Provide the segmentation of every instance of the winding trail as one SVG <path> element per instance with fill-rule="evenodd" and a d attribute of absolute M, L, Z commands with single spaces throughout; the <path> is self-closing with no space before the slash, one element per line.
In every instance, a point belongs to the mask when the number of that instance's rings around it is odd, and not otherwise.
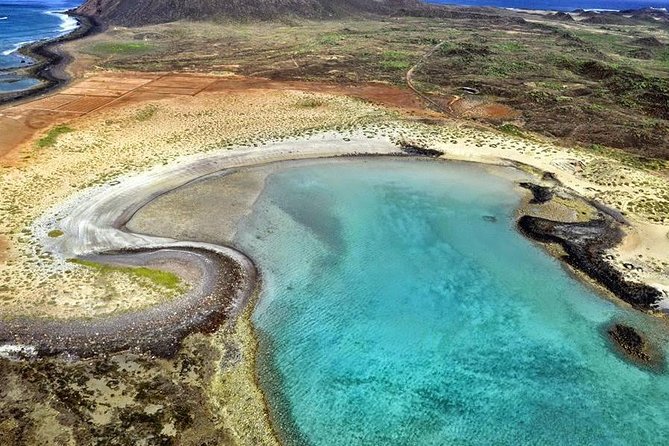
<path fill-rule="evenodd" d="M 452 111 L 444 109 L 441 105 L 420 91 L 414 84 L 414 75 L 416 70 L 423 64 L 437 51 L 447 42 L 445 41 L 441 41 L 420 58 L 421 59 L 408 70 L 405 77 L 407 86 L 418 96 L 433 107 L 438 111 L 447 115 L 453 116 Z"/>
<path fill-rule="evenodd" d="M 64 261 L 71 258 L 79 258 L 118 266 L 154 266 L 163 263 L 180 264 L 183 271 L 188 271 L 197 278 L 192 289 L 183 296 L 147 309 L 87 320 L 51 320 L 28 318 L 0 320 L 0 350 L 19 352 L 24 356 L 70 355 L 84 357 L 129 350 L 167 357 L 175 354 L 185 336 L 195 332 L 210 332 L 226 322 L 233 322 L 256 288 L 257 272 L 252 260 L 242 253 L 229 247 L 194 241 L 183 241 L 131 232 L 125 226 L 136 212 L 156 198 L 175 189 L 212 174 L 231 169 L 289 159 L 298 159 L 360 154 L 375 155 L 396 153 L 398 148 L 389 140 L 370 140 L 364 136 L 356 136 L 346 143 L 338 133 L 319 135 L 319 139 L 276 143 L 248 150 L 228 151 L 186 158 L 180 164 L 158 168 L 114 182 L 90 191 L 84 191 L 37 221 L 33 228 L 41 245 Z M 57 220 L 64 235 L 57 239 L 49 238 L 47 234 L 53 222 Z"/>

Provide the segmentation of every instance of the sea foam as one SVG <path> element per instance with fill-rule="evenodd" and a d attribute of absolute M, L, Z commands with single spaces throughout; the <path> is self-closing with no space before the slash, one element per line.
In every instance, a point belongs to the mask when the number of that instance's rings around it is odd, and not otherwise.
<path fill-rule="evenodd" d="M 44 13 L 48 15 L 56 16 L 61 19 L 62 22 L 60 26 L 60 31 L 64 33 L 71 31 L 77 28 L 79 25 L 78 21 L 74 18 L 64 13 L 64 11 L 48 11 Z"/>
<path fill-rule="evenodd" d="M 8 56 L 16 52 L 23 46 L 29 43 L 31 43 L 27 41 L 23 41 L 25 42 L 19 42 L 15 44 L 12 48 L 2 52 L 1 54 L 4 56 Z"/>

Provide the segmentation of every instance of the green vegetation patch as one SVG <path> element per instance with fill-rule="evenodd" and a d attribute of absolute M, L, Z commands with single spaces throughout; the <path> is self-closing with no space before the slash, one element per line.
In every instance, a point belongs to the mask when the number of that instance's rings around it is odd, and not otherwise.
<path fill-rule="evenodd" d="M 667 169 L 669 165 L 667 161 L 661 159 L 631 154 L 618 149 L 611 148 L 597 144 L 593 144 L 589 146 L 589 151 L 593 152 L 600 155 L 614 159 L 630 167 L 643 170 L 652 171 L 661 171 Z"/>
<path fill-rule="evenodd" d="M 669 47 L 658 54 L 657 59 L 662 65 L 664 68 L 669 69 Z"/>
<path fill-rule="evenodd" d="M 101 42 L 90 45 L 87 49 L 88 52 L 94 54 L 108 54 L 131 55 L 141 54 L 149 52 L 154 48 L 154 45 L 148 42 L 136 42 L 138 41 L 126 42 L 121 41 L 119 42 Z"/>
<path fill-rule="evenodd" d="M 504 123 L 498 127 L 499 130 L 504 133 L 510 135 L 518 137 L 523 137 L 525 136 L 521 129 L 515 125 L 510 123 Z"/>
<path fill-rule="evenodd" d="M 334 33 L 328 33 L 323 35 L 318 39 L 318 40 L 320 44 L 325 45 L 336 45 L 345 38 L 342 34 Z"/>
<path fill-rule="evenodd" d="M 93 269 L 99 272 L 104 273 L 119 272 L 131 275 L 143 279 L 149 280 L 152 284 L 171 291 L 178 292 L 184 291 L 184 285 L 181 280 L 176 274 L 164 271 L 142 267 L 125 267 L 108 265 L 81 259 L 69 259 L 68 262 Z"/>
<path fill-rule="evenodd" d="M 383 52 L 382 59 L 380 63 L 383 68 L 391 70 L 403 70 L 408 69 L 411 65 L 408 54 L 402 51 L 397 51 L 393 50 Z"/>
<path fill-rule="evenodd" d="M 504 42 L 496 44 L 494 48 L 499 51 L 504 52 L 515 53 L 524 51 L 526 47 L 520 43 L 511 41 L 506 41 L 508 42 Z"/>
<path fill-rule="evenodd" d="M 38 148 L 44 148 L 53 146 L 61 135 L 73 132 L 73 129 L 65 125 L 59 125 L 49 130 L 46 135 L 39 139 L 36 144 Z"/>

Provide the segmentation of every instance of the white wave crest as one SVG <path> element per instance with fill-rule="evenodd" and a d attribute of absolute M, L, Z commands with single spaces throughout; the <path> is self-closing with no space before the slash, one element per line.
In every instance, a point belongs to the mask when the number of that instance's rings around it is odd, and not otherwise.
<path fill-rule="evenodd" d="M 15 44 L 12 48 L 2 52 L 1 54 L 4 56 L 8 56 L 16 52 L 23 46 L 32 42 L 26 41 L 22 42 L 19 42 Z"/>
<path fill-rule="evenodd" d="M 6 20 L 9 18 L 6 16 L 2 16 L 4 17 L 0 17 L 0 20 Z"/>
<path fill-rule="evenodd" d="M 74 18 L 66 14 L 62 11 L 46 11 L 45 14 L 58 17 L 61 21 L 60 30 L 63 34 L 64 33 L 71 31 L 75 29 L 79 26 L 79 22 Z"/>

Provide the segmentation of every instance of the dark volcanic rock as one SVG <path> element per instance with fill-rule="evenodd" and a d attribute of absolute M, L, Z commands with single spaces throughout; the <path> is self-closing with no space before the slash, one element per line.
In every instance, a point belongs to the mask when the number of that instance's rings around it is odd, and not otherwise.
<path fill-rule="evenodd" d="M 633 44 L 645 47 L 652 47 L 657 48 L 662 47 L 665 45 L 655 37 L 642 37 L 644 38 L 639 38 L 633 41 Z"/>
<path fill-rule="evenodd" d="M 105 24 L 129 26 L 138 26 L 182 20 L 201 20 L 205 21 L 218 20 L 269 20 L 288 17 L 300 17 L 316 19 L 333 18 L 364 14 L 378 14 L 389 15 L 405 8 L 417 8 L 422 4 L 417 0 L 341 0 L 337 1 L 319 0 L 88 0 L 77 9 L 78 13 L 94 17 Z"/>
<path fill-rule="evenodd" d="M 630 57 L 637 59 L 646 60 L 648 60 L 653 59 L 654 55 L 653 51 L 647 48 L 639 48 L 634 50 L 629 53 Z"/>
<path fill-rule="evenodd" d="M 573 17 L 569 14 L 564 12 L 558 12 L 556 13 L 548 16 L 549 19 L 559 21 L 563 21 L 570 22 L 574 21 Z"/>
<path fill-rule="evenodd" d="M 19 49 L 18 55 L 24 57 L 21 61 L 22 69 L 31 61 L 35 61 L 21 77 L 27 74 L 42 81 L 38 87 L 30 89 L 22 89 L 14 92 L 0 93 L 0 105 L 14 101 L 45 93 L 54 89 L 66 83 L 70 77 L 65 68 L 69 63 L 72 57 L 60 49 L 59 45 L 65 42 L 85 37 L 97 33 L 100 29 L 99 24 L 92 17 L 70 14 L 79 22 L 79 27 L 71 32 L 53 39 L 42 40 L 25 45 Z"/>
<path fill-rule="evenodd" d="M 634 362 L 639 363 L 646 366 L 661 367 L 664 361 L 662 356 L 656 349 L 652 348 L 644 337 L 632 327 L 624 324 L 616 323 L 607 329 L 608 335 L 618 348 L 626 357 Z"/>
<path fill-rule="evenodd" d="M 566 253 L 563 260 L 573 267 L 581 271 L 609 290 L 619 298 L 640 310 L 649 311 L 655 310 L 655 306 L 662 296 L 660 291 L 650 286 L 640 283 L 627 281 L 622 273 L 605 260 L 606 250 L 615 246 L 622 241 L 623 233 L 618 222 L 606 215 L 601 215 L 600 219 L 584 222 L 571 223 L 554 221 L 538 217 L 524 216 L 518 220 L 518 228 L 527 236 L 541 242 L 558 243 Z"/>
<path fill-rule="evenodd" d="M 630 15 L 636 19 L 640 20 L 649 21 L 656 24 L 669 21 L 669 12 L 662 8 L 649 8 L 651 7 L 634 10 L 624 10 L 619 12 L 620 14 L 625 15 Z"/>
<path fill-rule="evenodd" d="M 533 197 L 529 203 L 537 204 L 544 203 L 550 201 L 553 197 L 553 189 L 549 187 L 541 186 L 533 183 L 527 182 L 522 182 L 518 184 L 522 187 L 531 191 L 533 195 Z"/>
<path fill-rule="evenodd" d="M 597 24 L 606 24 L 629 25 L 634 24 L 636 21 L 623 15 L 611 12 L 612 13 L 599 13 L 591 16 L 583 21 L 584 23 Z"/>
<path fill-rule="evenodd" d="M 210 333 L 235 316 L 236 307 L 245 304 L 257 285 L 255 268 L 249 270 L 236 260 L 218 253 L 200 248 L 183 248 L 133 250 L 94 256 L 87 259 L 114 265 L 143 266 L 152 261 L 166 261 L 189 262 L 205 278 L 182 296 L 149 308 L 110 316 L 90 319 L 53 320 L 24 318 L 0 320 L 0 344 L 29 345 L 34 347 L 38 356 L 43 357 L 62 355 L 87 358 L 123 351 L 146 353 L 165 358 L 171 358 L 177 353 L 184 338 L 195 332 Z"/>
<path fill-rule="evenodd" d="M 403 153 L 414 156 L 420 156 L 424 157 L 437 158 L 443 155 L 444 153 L 438 150 L 421 147 L 410 143 L 401 143 L 400 147 Z"/>

